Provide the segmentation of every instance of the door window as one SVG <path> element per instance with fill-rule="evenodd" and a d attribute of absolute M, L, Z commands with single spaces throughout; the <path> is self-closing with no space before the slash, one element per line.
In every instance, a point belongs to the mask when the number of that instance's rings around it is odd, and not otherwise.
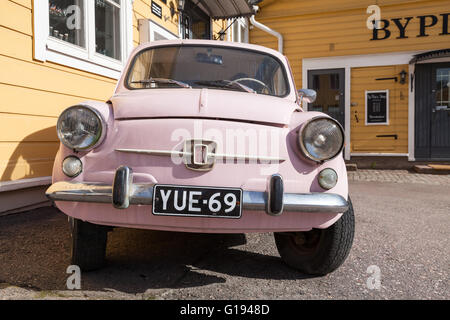
<path fill-rule="evenodd" d="M 309 88 L 314 89 L 317 93 L 317 97 L 316 101 L 308 106 L 308 111 L 315 111 L 324 112 L 340 122 L 343 127 L 344 125 L 345 117 L 344 94 L 344 70 L 338 69 L 333 70 L 317 70 L 309 72 Z"/>
<path fill-rule="evenodd" d="M 436 68 L 436 90 L 435 94 L 436 106 L 435 105 L 436 111 L 438 111 L 450 108 L 450 93 L 449 95 L 450 87 L 450 68 Z"/>

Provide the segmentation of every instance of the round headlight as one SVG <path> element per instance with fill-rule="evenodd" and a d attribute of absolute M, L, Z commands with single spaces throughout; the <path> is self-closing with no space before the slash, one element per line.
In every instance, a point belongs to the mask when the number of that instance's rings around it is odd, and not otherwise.
<path fill-rule="evenodd" d="M 340 124 L 336 121 L 330 118 L 321 117 L 319 118 L 315 118 L 306 123 L 301 129 L 298 138 L 299 145 L 301 150 L 306 157 L 316 162 L 321 162 L 335 158 L 343 150 L 344 144 L 344 132 Z"/>
<path fill-rule="evenodd" d="M 336 171 L 330 168 L 326 168 L 319 173 L 318 180 L 319 184 L 323 189 L 328 190 L 329 190 L 335 187 L 337 183 L 338 179 L 338 175 L 337 175 Z"/>
<path fill-rule="evenodd" d="M 62 169 L 63 173 L 69 177 L 73 178 L 79 175 L 82 171 L 82 163 L 80 159 L 76 157 L 72 156 L 68 156 L 70 157 L 65 158 L 62 164 Z"/>
<path fill-rule="evenodd" d="M 67 147 L 74 150 L 79 150 L 86 151 L 94 147 L 99 144 L 104 132 L 103 123 L 104 123 L 100 114 L 95 110 L 85 106 L 75 106 L 67 109 L 60 115 L 57 124 L 57 131 L 60 141 Z"/>

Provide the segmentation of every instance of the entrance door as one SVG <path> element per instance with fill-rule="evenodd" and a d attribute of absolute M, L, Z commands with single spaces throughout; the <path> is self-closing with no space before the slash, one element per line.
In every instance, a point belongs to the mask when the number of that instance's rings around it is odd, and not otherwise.
<path fill-rule="evenodd" d="M 181 21 L 182 35 L 183 39 L 211 39 L 211 22 L 210 17 L 197 6 L 198 2 L 195 4 L 190 1 L 187 1 L 183 12 L 181 17 Z"/>
<path fill-rule="evenodd" d="M 441 63 L 437 64 L 420 64 L 416 66 L 416 81 L 415 116 L 416 120 L 415 139 L 415 157 L 418 159 L 437 159 L 450 159 L 450 63 Z"/>
<path fill-rule="evenodd" d="M 394 65 L 392 66 L 360 67 L 351 69 L 351 93 L 350 124 L 351 130 L 350 145 L 351 153 L 356 155 L 361 154 L 391 154 L 406 155 L 408 151 L 408 77 L 402 78 L 402 74 L 406 74 L 409 70 L 409 65 Z"/>
<path fill-rule="evenodd" d="M 327 114 L 337 120 L 345 129 L 345 69 L 325 69 L 323 70 L 312 70 L 308 72 L 308 88 L 313 89 L 317 91 L 317 98 L 315 102 L 308 105 L 308 111 L 319 111 Z"/>

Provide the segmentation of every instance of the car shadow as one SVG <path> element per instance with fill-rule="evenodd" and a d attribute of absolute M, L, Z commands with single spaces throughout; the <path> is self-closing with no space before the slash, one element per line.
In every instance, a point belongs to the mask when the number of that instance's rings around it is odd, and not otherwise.
<path fill-rule="evenodd" d="M 118 228 L 109 233 L 105 268 L 91 272 L 82 272 L 82 290 L 107 292 L 111 290 L 129 294 L 143 294 L 149 290 L 193 288 L 214 284 L 224 283 L 235 278 L 289 280 L 305 279 L 310 277 L 286 266 L 279 257 L 271 234 L 204 234 L 169 232 Z M 70 258 L 71 239 L 66 216 L 55 208 L 43 208 L 24 213 L 0 218 L 0 283 L 40 290 L 66 290 L 66 283 L 71 274 L 67 274 L 67 268 L 71 265 Z"/>
<path fill-rule="evenodd" d="M 256 279 L 289 280 L 312 278 L 286 266 L 279 257 L 270 253 L 254 252 L 248 249 L 246 243 L 246 236 L 242 234 L 198 234 L 122 229 L 116 229 L 109 237 L 106 268 L 98 271 L 83 274 L 83 290 L 100 290 L 108 288 L 127 293 L 142 293 L 150 289 L 174 289 L 200 287 L 216 283 L 225 283 L 229 277 L 238 277 Z M 272 243 L 264 243 L 264 247 L 270 247 L 271 251 L 276 247 L 271 236 Z"/>

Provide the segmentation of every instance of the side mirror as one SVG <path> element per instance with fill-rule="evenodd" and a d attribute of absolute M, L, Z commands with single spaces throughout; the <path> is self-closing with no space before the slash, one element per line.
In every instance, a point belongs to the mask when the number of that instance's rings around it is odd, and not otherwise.
<path fill-rule="evenodd" d="M 309 89 L 300 89 L 299 91 L 298 89 L 299 96 L 302 101 L 308 103 L 312 103 L 316 100 L 317 96 L 317 92 L 315 90 Z"/>

